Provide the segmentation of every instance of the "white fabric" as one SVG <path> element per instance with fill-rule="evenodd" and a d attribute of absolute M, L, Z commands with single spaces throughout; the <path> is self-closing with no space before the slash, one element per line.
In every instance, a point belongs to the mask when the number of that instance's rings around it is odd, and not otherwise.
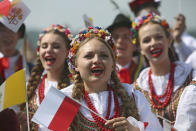
<path fill-rule="evenodd" d="M 192 85 L 188 86 L 187 86 L 183 92 L 181 97 L 179 103 L 177 110 L 177 113 L 175 127 L 179 131 L 188 131 L 188 129 L 191 130 L 191 131 L 196 129 L 196 98 L 195 100 L 196 92 L 196 87 Z M 188 75 L 190 74 L 191 68 L 190 66 L 182 62 L 176 62 L 176 67 L 174 77 L 174 88 L 173 92 L 175 92 L 185 81 Z M 167 83 L 168 83 L 169 74 L 167 74 L 163 76 L 156 76 L 152 75 L 152 79 L 155 91 L 157 95 L 161 95 L 165 92 Z M 137 80 L 136 80 L 140 88 L 141 88 L 144 90 L 149 92 L 148 75 L 149 69 L 151 68 L 147 68 L 143 70 Z M 196 80 L 196 71 L 194 70 L 192 74 L 193 80 Z"/>
<path fill-rule="evenodd" d="M 191 85 L 187 87 L 186 87 L 180 99 L 180 101 L 178 107 L 176 119 L 176 122 L 174 126 L 178 131 L 195 131 L 196 127 L 196 97 L 195 99 L 196 93 L 196 87 L 192 85 Z"/>
<path fill-rule="evenodd" d="M 133 125 L 133 126 L 137 128 L 138 127 L 140 127 L 140 131 L 146 130 L 144 128 L 144 123 L 140 121 L 137 121 L 134 117 L 130 116 L 126 119 Z"/>
<path fill-rule="evenodd" d="M 138 91 L 133 91 L 131 85 L 127 84 L 123 84 L 129 95 L 131 97 L 133 92 L 134 94 L 139 113 L 141 121 L 144 122 L 148 122 L 149 124 L 146 129 L 146 131 L 162 131 L 162 128 L 158 120 L 152 112 L 149 104 L 142 93 Z M 102 91 L 104 92 L 97 93 L 93 93 L 89 94 L 89 96 L 91 100 L 99 114 L 101 114 L 103 117 L 106 116 L 107 111 L 108 99 L 108 91 Z M 85 108 L 81 106 L 80 108 L 80 112 L 88 119 L 92 121 L 93 121 L 93 119 L 89 111 Z M 72 92 L 73 85 L 68 86 L 68 87 L 61 90 L 64 93 L 69 96 L 71 96 Z M 134 123 L 137 123 L 138 129 L 139 127 L 141 131 L 144 130 L 144 124 L 140 124 L 142 123 L 138 121 L 131 121 L 132 119 L 129 118 L 128 120 L 130 120 L 129 122 L 132 124 L 137 125 Z M 114 113 L 114 104 L 113 93 L 112 93 L 111 112 L 110 118 L 111 117 L 112 117 Z M 84 100 L 82 98 L 80 101 L 83 105 L 87 106 Z M 119 101 L 121 105 L 121 101 L 119 99 Z"/>
<path fill-rule="evenodd" d="M 58 84 L 57 82 L 53 81 L 48 81 L 46 78 L 45 80 L 45 86 L 44 95 L 46 96 L 47 93 L 51 87 L 57 88 Z M 38 131 L 50 131 L 50 130 L 46 128 L 41 125 L 39 125 L 39 127 Z M 40 98 L 36 97 L 36 103 L 39 107 L 40 103 L 39 105 L 39 99 Z M 36 96 L 38 96 L 38 88 L 36 91 Z"/>
<path fill-rule="evenodd" d="M 3 53 L 0 52 L 0 58 L 3 58 L 4 57 Z"/>
<path fill-rule="evenodd" d="M 51 87 L 57 88 L 58 84 L 56 81 L 51 81 L 47 80 L 47 77 L 45 80 L 45 87 L 44 91 L 44 95 L 45 97 L 47 93 Z M 39 107 L 39 99 L 40 98 L 36 97 L 36 103 Z M 36 90 L 36 96 L 38 96 L 38 87 Z"/>
<path fill-rule="evenodd" d="M 185 63 L 190 64 L 188 65 L 192 66 L 192 68 L 196 70 L 196 51 L 193 52 L 193 53 L 189 55 L 190 56 L 186 59 Z"/>
<path fill-rule="evenodd" d="M 130 67 L 131 63 L 131 60 L 129 63 L 124 66 L 120 65 L 121 64 L 116 63 L 116 65 L 120 71 L 123 67 L 124 68 L 128 69 Z"/>
<path fill-rule="evenodd" d="M 196 39 L 190 35 L 186 32 L 185 31 L 182 35 L 181 40 L 182 38 L 182 42 L 180 44 L 174 43 L 175 50 L 178 55 L 178 56 L 180 60 L 181 61 L 185 61 L 188 56 L 195 50 L 196 50 Z"/>
<path fill-rule="evenodd" d="M 174 126 L 177 130 L 178 131 L 195 131 L 196 129 L 196 97 L 195 99 L 196 93 L 196 86 L 194 85 L 188 85 L 184 90 L 181 96 L 177 110 L 176 121 Z M 194 71 L 193 74 L 194 78 L 192 79 L 196 81 L 196 71 Z"/>
<path fill-rule="evenodd" d="M 192 51 L 196 50 L 196 38 L 192 36 L 186 32 L 183 33 L 181 38 L 185 45 Z"/>
<path fill-rule="evenodd" d="M 182 62 L 178 61 L 174 63 L 177 65 L 176 66 L 174 76 L 174 88 L 173 92 L 175 92 L 185 81 L 187 77 L 190 74 L 192 67 Z M 155 91 L 157 95 L 161 95 L 165 92 L 167 85 L 169 77 L 169 73 L 163 76 L 159 76 L 151 75 L 152 80 Z M 148 73 L 150 69 L 149 67 L 142 70 L 142 71 L 139 76 L 137 80 L 138 86 L 142 89 L 149 92 L 148 76 Z"/>

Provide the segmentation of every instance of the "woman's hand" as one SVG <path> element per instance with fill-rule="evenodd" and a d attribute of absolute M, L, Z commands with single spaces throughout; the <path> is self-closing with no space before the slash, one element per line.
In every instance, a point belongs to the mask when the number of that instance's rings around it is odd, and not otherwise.
<path fill-rule="evenodd" d="M 107 126 L 116 131 L 139 131 L 139 128 L 135 127 L 129 123 L 127 119 L 124 117 L 118 117 L 120 118 L 115 118 L 107 121 L 105 124 Z"/>

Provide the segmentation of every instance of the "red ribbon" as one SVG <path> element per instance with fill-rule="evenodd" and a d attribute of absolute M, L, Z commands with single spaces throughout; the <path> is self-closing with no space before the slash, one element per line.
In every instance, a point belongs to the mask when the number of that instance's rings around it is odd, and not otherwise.
<path fill-rule="evenodd" d="M 148 122 L 144 122 L 144 128 L 145 130 L 148 125 Z"/>
<path fill-rule="evenodd" d="M 5 79 L 5 70 L 9 68 L 9 58 L 5 57 L 1 58 L 0 59 L 0 75 L 3 79 L 4 81 Z"/>
<path fill-rule="evenodd" d="M 131 79 L 130 74 L 128 70 L 129 69 L 123 68 L 118 72 L 118 76 L 120 80 L 120 82 L 125 83 L 131 84 L 129 83 L 131 83 Z"/>
<path fill-rule="evenodd" d="M 45 96 L 44 94 L 45 86 L 45 80 L 47 77 L 46 73 L 43 77 L 38 89 L 39 105 L 40 104 L 41 104 Z"/>

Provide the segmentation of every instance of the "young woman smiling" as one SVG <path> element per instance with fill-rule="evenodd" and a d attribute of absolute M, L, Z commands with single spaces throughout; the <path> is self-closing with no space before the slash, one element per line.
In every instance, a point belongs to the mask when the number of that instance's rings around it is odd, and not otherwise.
<path fill-rule="evenodd" d="M 150 13 L 145 16 L 137 17 L 133 26 L 132 33 L 133 39 L 133 43 L 136 43 L 139 47 L 141 54 L 146 58 L 146 62 L 150 65 L 142 71 L 135 83 L 135 87 L 143 92 L 151 105 L 152 111 L 156 113 L 160 117 L 169 120 L 171 125 L 175 125 L 174 127 L 178 130 L 188 130 L 192 129 L 192 125 L 196 122 L 196 115 L 192 112 L 196 112 L 196 101 L 190 101 L 196 92 L 194 84 L 190 85 L 191 81 L 196 79 L 196 72 L 192 70 L 192 68 L 184 63 L 174 60 L 172 54 L 170 47 L 172 43 L 172 38 L 170 34 L 170 30 L 169 26 L 166 21 L 159 16 L 153 13 Z M 190 124 L 183 124 L 182 120 L 183 120 Z"/>
<path fill-rule="evenodd" d="M 119 79 L 116 73 L 116 54 L 115 56 L 116 49 L 111 36 L 109 32 L 99 27 L 89 27 L 88 29 L 80 32 L 72 42 L 71 48 L 69 54 L 69 68 L 72 74 L 73 78 L 73 84 L 70 86 L 62 90 L 66 94 L 81 102 L 81 103 L 100 115 L 98 116 L 81 106 L 79 112 L 75 117 L 69 129 L 74 131 L 79 130 L 79 131 L 90 130 L 100 130 L 104 131 L 108 130 L 129 131 L 133 131 L 144 130 L 145 127 L 147 131 L 148 130 L 153 131 L 161 130 L 161 127 L 157 119 L 150 109 L 150 106 L 144 96 L 138 91 L 133 91 L 131 85 L 127 84 L 121 84 Z M 105 117 L 106 121 L 103 119 Z"/>

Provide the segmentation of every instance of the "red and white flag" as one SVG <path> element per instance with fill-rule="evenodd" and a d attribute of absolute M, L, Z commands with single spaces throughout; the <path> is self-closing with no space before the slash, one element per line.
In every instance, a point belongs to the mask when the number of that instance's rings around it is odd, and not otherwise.
<path fill-rule="evenodd" d="M 33 117 L 32 120 L 33 121 L 36 123 L 46 127 L 47 128 L 54 131 L 66 131 L 67 129 L 70 125 L 72 121 L 79 109 L 80 105 L 71 98 L 67 96 L 56 88 L 51 88 L 47 94 L 36 112 Z"/>

